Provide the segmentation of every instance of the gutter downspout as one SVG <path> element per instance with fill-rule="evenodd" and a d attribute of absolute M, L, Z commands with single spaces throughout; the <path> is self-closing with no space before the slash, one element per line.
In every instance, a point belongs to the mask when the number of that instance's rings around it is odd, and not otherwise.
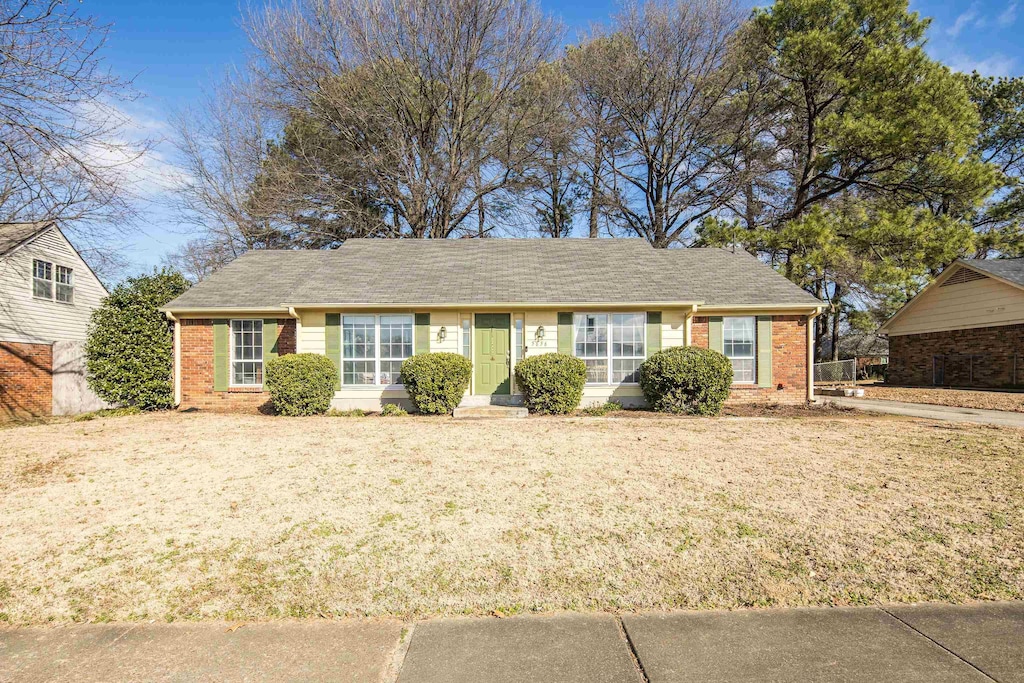
<path fill-rule="evenodd" d="M 806 399 L 808 403 L 813 403 L 814 399 L 814 336 L 813 323 L 814 319 L 820 315 L 823 309 L 819 306 L 813 314 L 808 315 L 806 323 L 807 332 L 807 378 Z"/>
<path fill-rule="evenodd" d="M 165 311 L 165 316 L 174 323 L 173 344 L 173 386 L 174 402 L 175 408 L 181 404 L 181 321 L 168 311 Z"/>

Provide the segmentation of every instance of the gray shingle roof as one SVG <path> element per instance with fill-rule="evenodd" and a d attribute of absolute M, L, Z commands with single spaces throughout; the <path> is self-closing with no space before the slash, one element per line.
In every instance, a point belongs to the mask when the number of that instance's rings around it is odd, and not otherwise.
<path fill-rule="evenodd" d="M 1019 285 L 1024 286 L 1024 258 L 1018 258 L 1014 259 L 964 259 L 961 261 L 981 271 L 986 272 Z"/>
<path fill-rule="evenodd" d="M 53 221 L 40 221 L 42 222 L 20 223 L 8 223 L 0 224 L 0 256 L 4 255 L 24 242 L 42 232 L 46 229 L 53 225 Z"/>
<path fill-rule="evenodd" d="M 356 239 L 333 251 L 256 251 L 244 255 L 167 305 L 168 310 L 209 307 L 261 308 L 288 305 L 364 304 L 399 305 L 487 304 L 648 303 L 702 303 L 707 306 L 771 305 L 813 306 L 820 302 L 750 255 L 718 249 L 655 249 L 640 239 L 559 239 L 407 240 Z"/>

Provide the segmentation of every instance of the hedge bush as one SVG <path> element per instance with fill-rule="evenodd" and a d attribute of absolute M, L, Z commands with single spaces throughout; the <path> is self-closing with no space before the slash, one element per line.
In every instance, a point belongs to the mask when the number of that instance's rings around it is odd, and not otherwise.
<path fill-rule="evenodd" d="M 327 357 L 321 354 L 304 353 L 285 355 L 267 362 L 265 367 L 264 388 L 270 395 L 271 404 L 279 415 L 296 416 L 325 414 L 328 410 L 333 397 L 337 371 L 335 364 Z"/>
<path fill-rule="evenodd" d="M 532 412 L 547 414 L 566 414 L 576 409 L 580 404 L 586 379 L 586 365 L 583 360 L 569 355 L 556 353 L 549 353 L 525 358 L 517 363 L 515 371 L 517 385 L 522 391 L 527 408 Z"/>
<path fill-rule="evenodd" d="M 427 414 L 450 414 L 462 399 L 469 386 L 472 368 L 470 360 L 458 354 L 443 352 L 416 354 L 403 362 L 401 369 L 404 384 L 410 398 L 418 411 Z"/>
<path fill-rule="evenodd" d="M 729 393 L 733 378 L 733 370 L 730 360 L 721 353 L 708 349 L 689 346 L 676 346 L 654 354 L 640 366 L 640 386 L 650 407 L 658 411 L 702 415 L 718 415 Z"/>
<path fill-rule="evenodd" d="M 144 410 L 166 409 L 173 406 L 174 396 L 172 379 L 173 363 L 173 339 L 171 323 L 159 309 L 188 289 L 190 283 L 179 273 L 167 269 L 148 275 L 129 278 L 116 286 L 91 315 L 85 350 L 88 384 L 99 397 L 112 404 Z"/>

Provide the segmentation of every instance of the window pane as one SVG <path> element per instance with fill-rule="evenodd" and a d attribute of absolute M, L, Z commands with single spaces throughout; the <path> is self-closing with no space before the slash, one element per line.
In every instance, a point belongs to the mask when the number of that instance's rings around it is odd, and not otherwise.
<path fill-rule="evenodd" d="M 723 323 L 723 353 L 732 360 L 734 374 L 733 383 L 753 383 L 756 379 L 756 317 L 738 317 L 736 318 L 724 318 Z"/>
<path fill-rule="evenodd" d="M 374 316 L 344 316 L 343 323 L 343 357 L 347 359 L 374 359 L 376 347 Z"/>
<path fill-rule="evenodd" d="M 613 365 L 612 382 L 639 383 L 639 370 L 644 359 L 613 359 Z"/>
<path fill-rule="evenodd" d="M 586 359 L 587 372 L 586 383 L 599 383 L 604 384 L 608 383 L 608 363 L 607 359 Z"/>
<path fill-rule="evenodd" d="M 524 321 L 518 318 L 515 322 L 515 335 L 516 359 L 519 360 L 524 358 Z"/>
<path fill-rule="evenodd" d="M 59 284 L 56 287 L 56 300 L 65 303 L 73 303 L 73 289 L 71 285 Z"/>
<path fill-rule="evenodd" d="M 752 383 L 755 381 L 754 372 L 754 361 L 751 359 L 732 359 L 733 371 L 733 383 Z"/>
<path fill-rule="evenodd" d="M 72 269 L 64 266 L 57 266 L 56 271 L 56 281 L 61 284 L 65 284 L 69 285 L 72 284 Z"/>
<path fill-rule="evenodd" d="M 401 369 L 402 361 L 394 360 L 381 360 L 381 367 L 380 384 L 384 385 L 395 384 L 402 384 Z"/>
<path fill-rule="evenodd" d="M 614 314 L 612 318 L 612 357 L 644 357 L 644 329 L 647 317 L 642 313 L 631 313 L 629 314 Z"/>
<path fill-rule="evenodd" d="M 471 339 L 470 320 L 465 318 L 462 322 L 462 353 L 464 357 L 471 358 Z"/>
<path fill-rule="evenodd" d="M 413 355 L 413 317 L 406 315 L 385 315 L 380 317 L 380 354 L 382 359 L 404 359 Z"/>
<path fill-rule="evenodd" d="M 33 296 L 40 298 L 51 299 L 52 297 L 52 283 L 47 280 L 42 280 L 34 278 L 33 281 Z"/>
<path fill-rule="evenodd" d="M 369 385 L 374 384 L 374 361 L 346 361 L 343 362 L 343 384 L 350 385 Z"/>
<path fill-rule="evenodd" d="M 575 355 L 582 358 L 606 358 L 608 351 L 607 329 L 608 323 L 608 316 L 604 314 L 578 314 L 574 316 L 575 338 Z"/>

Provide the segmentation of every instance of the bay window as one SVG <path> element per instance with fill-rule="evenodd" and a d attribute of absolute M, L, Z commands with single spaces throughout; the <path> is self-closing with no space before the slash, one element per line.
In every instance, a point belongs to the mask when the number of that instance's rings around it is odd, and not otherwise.
<path fill-rule="evenodd" d="M 723 352 L 732 362 L 734 377 L 732 381 L 736 384 L 753 384 L 756 380 L 756 317 L 729 317 L 723 318 Z"/>
<path fill-rule="evenodd" d="M 342 384 L 347 385 L 392 385 L 403 384 L 400 373 L 402 361 L 413 355 L 413 339 L 414 319 L 412 315 L 344 315 L 342 322 L 343 331 L 342 348 Z"/>
<path fill-rule="evenodd" d="M 640 366 L 645 358 L 645 339 L 646 313 L 587 313 L 574 315 L 574 354 L 585 361 L 587 368 L 587 384 L 602 384 L 637 383 Z"/>

